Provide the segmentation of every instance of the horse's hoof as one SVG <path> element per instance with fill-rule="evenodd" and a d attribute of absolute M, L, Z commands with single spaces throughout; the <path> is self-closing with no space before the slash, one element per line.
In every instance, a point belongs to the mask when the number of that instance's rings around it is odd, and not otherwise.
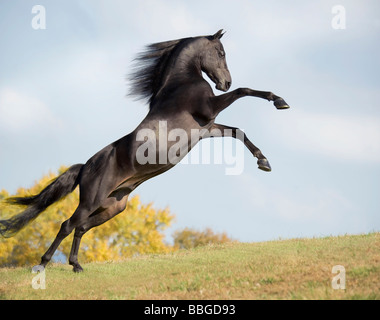
<path fill-rule="evenodd" d="M 274 102 L 275 107 L 279 110 L 288 109 L 289 107 L 289 105 L 281 98 L 277 98 Z"/>
<path fill-rule="evenodd" d="M 78 273 L 83 272 L 83 268 L 78 264 L 77 264 L 73 266 L 73 272 Z"/>
<path fill-rule="evenodd" d="M 34 273 L 43 272 L 45 269 L 45 265 L 43 265 L 39 264 L 41 265 L 36 265 L 32 267 L 32 272 Z"/>
<path fill-rule="evenodd" d="M 260 159 L 256 162 L 258 163 L 258 168 L 264 171 L 269 172 L 271 171 L 271 167 L 267 159 Z"/>

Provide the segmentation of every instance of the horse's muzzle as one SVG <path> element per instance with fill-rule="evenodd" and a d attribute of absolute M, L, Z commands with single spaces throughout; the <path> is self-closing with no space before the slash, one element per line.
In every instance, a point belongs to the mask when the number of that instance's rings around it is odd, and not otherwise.
<path fill-rule="evenodd" d="M 224 81 L 222 82 L 218 82 L 217 86 L 216 84 L 216 89 L 220 90 L 224 92 L 226 92 L 230 89 L 231 85 L 231 81 Z"/>

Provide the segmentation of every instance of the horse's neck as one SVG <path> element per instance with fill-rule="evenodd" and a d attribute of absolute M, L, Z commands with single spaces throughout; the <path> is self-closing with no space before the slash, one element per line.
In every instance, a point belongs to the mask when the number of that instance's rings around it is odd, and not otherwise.
<path fill-rule="evenodd" d="M 200 59 L 198 53 L 194 49 L 185 47 L 184 49 L 179 52 L 177 57 L 174 58 L 172 63 L 168 65 L 167 69 L 165 71 L 165 75 L 162 83 L 161 90 L 168 83 L 171 81 L 180 82 L 181 80 L 186 81 L 190 78 L 193 79 L 197 77 L 203 78 L 202 76 Z"/>

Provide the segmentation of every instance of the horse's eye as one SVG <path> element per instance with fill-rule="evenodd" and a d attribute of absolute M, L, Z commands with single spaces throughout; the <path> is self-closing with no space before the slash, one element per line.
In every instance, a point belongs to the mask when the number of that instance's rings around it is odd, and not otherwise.
<path fill-rule="evenodd" d="M 222 58 L 225 57 L 225 52 L 224 51 L 220 51 L 217 53 L 220 55 L 218 56 Z"/>

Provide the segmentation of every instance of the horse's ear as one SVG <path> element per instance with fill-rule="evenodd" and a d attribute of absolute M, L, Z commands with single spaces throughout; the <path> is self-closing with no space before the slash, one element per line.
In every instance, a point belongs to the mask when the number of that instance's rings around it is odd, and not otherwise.
<path fill-rule="evenodd" d="M 223 34 L 223 29 L 220 29 L 219 31 L 212 36 L 214 40 L 219 39 L 221 39 L 225 32 Z"/>

